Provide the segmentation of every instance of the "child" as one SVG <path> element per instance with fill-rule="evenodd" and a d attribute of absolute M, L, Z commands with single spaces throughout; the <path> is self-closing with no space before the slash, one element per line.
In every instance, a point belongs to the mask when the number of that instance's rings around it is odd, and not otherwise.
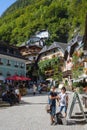
<path fill-rule="evenodd" d="M 61 113 L 64 108 L 64 117 L 68 116 L 67 115 L 67 111 L 68 103 L 68 95 L 66 93 L 66 88 L 64 87 L 62 87 L 61 92 L 58 97 L 59 101 L 59 105 L 60 107 L 59 112 Z"/>

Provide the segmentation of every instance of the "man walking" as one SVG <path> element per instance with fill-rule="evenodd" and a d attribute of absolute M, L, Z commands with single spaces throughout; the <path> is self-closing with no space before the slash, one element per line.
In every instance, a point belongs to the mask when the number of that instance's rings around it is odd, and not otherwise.
<path fill-rule="evenodd" d="M 55 87 L 54 85 L 51 89 L 50 93 L 49 94 L 49 102 L 51 109 L 50 114 L 51 124 L 52 126 L 55 122 L 55 118 L 56 110 L 56 105 L 57 93 L 55 91 Z"/>

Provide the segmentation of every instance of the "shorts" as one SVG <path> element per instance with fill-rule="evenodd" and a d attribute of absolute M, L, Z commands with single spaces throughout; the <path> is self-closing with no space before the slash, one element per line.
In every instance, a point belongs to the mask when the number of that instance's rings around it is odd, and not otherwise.
<path fill-rule="evenodd" d="M 59 111 L 60 112 L 62 112 L 63 108 L 65 113 L 67 112 L 67 106 L 60 106 Z"/>
<path fill-rule="evenodd" d="M 55 116 L 56 112 L 56 106 L 51 106 L 51 110 L 50 115 Z"/>

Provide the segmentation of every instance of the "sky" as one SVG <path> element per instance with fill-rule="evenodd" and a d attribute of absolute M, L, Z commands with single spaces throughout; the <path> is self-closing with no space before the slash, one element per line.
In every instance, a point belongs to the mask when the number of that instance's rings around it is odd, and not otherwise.
<path fill-rule="evenodd" d="M 4 11 L 12 4 L 17 0 L 0 0 L 0 17 Z"/>

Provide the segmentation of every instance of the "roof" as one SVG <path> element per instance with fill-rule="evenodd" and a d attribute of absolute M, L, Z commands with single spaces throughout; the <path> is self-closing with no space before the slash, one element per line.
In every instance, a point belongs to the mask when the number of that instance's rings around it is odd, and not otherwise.
<path fill-rule="evenodd" d="M 34 36 L 30 38 L 27 42 L 27 44 L 32 43 L 34 43 L 41 40 L 40 39 L 39 37 Z"/>
<path fill-rule="evenodd" d="M 27 46 L 31 47 L 29 46 L 35 46 L 41 48 L 43 47 L 41 45 L 37 45 L 36 42 L 40 42 L 42 40 L 38 37 L 34 36 L 32 37 L 27 41 L 21 44 L 19 48 Z"/>
<path fill-rule="evenodd" d="M 83 41 L 83 36 L 77 35 L 67 43 L 69 44 L 67 45 L 71 46 L 75 43 L 78 42 L 79 43 Z"/>
<path fill-rule="evenodd" d="M 26 42 L 22 43 L 19 47 L 23 47 L 26 46 Z"/>
<path fill-rule="evenodd" d="M 65 51 L 67 47 L 67 43 L 56 42 L 58 46 L 59 47 Z"/>
<path fill-rule="evenodd" d="M 39 53 L 39 54 L 43 53 L 47 51 L 48 47 L 45 45 Z"/>
<path fill-rule="evenodd" d="M 70 54 L 71 58 L 73 54 L 77 47 L 78 47 L 78 48 L 82 46 L 83 42 L 83 36 L 76 35 L 73 39 L 68 42 L 67 47 L 65 51 L 64 57 L 66 61 L 69 53 Z"/>
<path fill-rule="evenodd" d="M 20 47 L 19 45 L 19 50 L 21 48 L 28 47 L 26 46 L 31 47 L 35 47 L 42 48 L 42 46 L 35 44 L 35 43 L 27 45 L 23 43 Z"/>
<path fill-rule="evenodd" d="M 25 60 L 26 60 L 25 57 L 22 56 L 18 49 L 18 47 L 10 45 L 9 46 L 6 42 L 0 41 L 0 54 L 13 57 L 19 58 Z"/>
<path fill-rule="evenodd" d="M 48 47 L 46 46 L 44 46 L 40 52 L 40 54 L 53 49 L 58 48 L 62 49 L 64 52 L 66 50 L 67 44 L 66 43 L 54 42 L 53 43 L 53 44 Z"/>

